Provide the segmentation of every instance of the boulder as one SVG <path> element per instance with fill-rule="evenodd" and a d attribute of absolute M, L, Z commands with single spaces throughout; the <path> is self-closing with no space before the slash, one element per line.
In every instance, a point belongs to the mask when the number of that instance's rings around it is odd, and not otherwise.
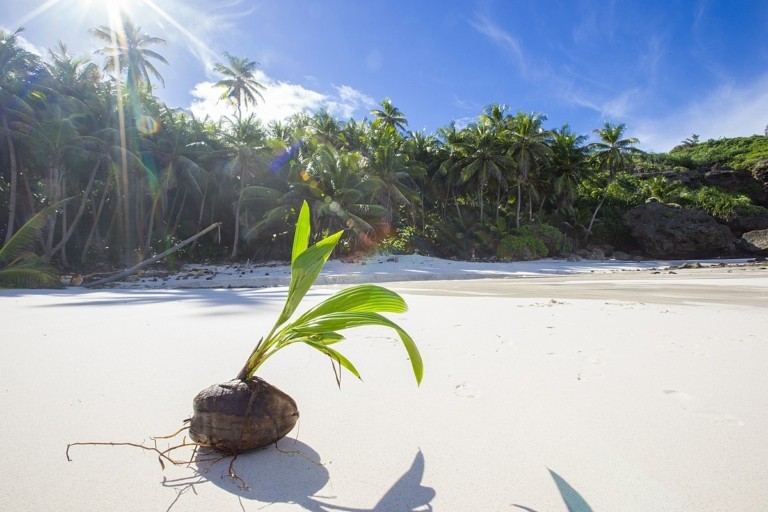
<path fill-rule="evenodd" d="M 674 207 L 658 202 L 649 202 L 632 209 L 625 214 L 624 220 L 630 231 L 631 235 L 637 242 L 645 253 L 655 258 L 704 258 L 732 254 L 735 248 L 730 230 L 727 226 L 720 224 L 705 211 Z"/>
<path fill-rule="evenodd" d="M 734 235 L 739 236 L 749 231 L 762 230 L 768 229 L 768 212 L 764 213 L 758 213 L 742 215 L 737 216 L 727 222 L 728 227 L 730 228 Z"/>
<path fill-rule="evenodd" d="M 744 233 L 738 243 L 739 248 L 749 253 L 761 255 L 768 255 L 768 229 L 764 229 L 762 230 L 755 230 Z"/>

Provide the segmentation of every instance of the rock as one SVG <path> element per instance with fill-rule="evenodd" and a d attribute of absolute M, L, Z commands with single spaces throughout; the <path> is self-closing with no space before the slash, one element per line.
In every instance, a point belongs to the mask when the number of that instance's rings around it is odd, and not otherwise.
<path fill-rule="evenodd" d="M 605 243 L 600 245 L 588 244 L 587 249 L 593 252 L 598 253 L 602 253 L 604 258 L 612 255 L 614 251 L 614 246 L 609 244 Z"/>
<path fill-rule="evenodd" d="M 761 230 L 755 230 L 744 233 L 738 243 L 739 248 L 745 251 L 753 254 L 768 255 L 768 229 L 763 229 Z"/>
<path fill-rule="evenodd" d="M 569 254 L 566 258 L 567 261 L 570 262 L 577 262 L 582 261 L 582 259 L 579 255 L 575 254 Z"/>
<path fill-rule="evenodd" d="M 622 251 L 614 251 L 612 255 L 613 259 L 623 261 L 627 261 L 631 259 L 630 255 Z"/>
<path fill-rule="evenodd" d="M 740 236 L 744 233 L 751 231 L 768 229 L 768 212 L 764 213 L 759 213 L 737 216 L 727 222 L 728 227 L 729 227 L 735 236 Z"/>
<path fill-rule="evenodd" d="M 764 188 L 762 183 L 748 170 L 726 170 L 714 169 L 704 173 L 703 183 L 704 185 L 717 187 L 732 193 L 744 195 L 750 198 L 754 204 L 763 205 L 768 205 L 768 191 Z"/>
<path fill-rule="evenodd" d="M 735 248 L 729 228 L 717 222 L 705 211 L 676 208 L 657 202 L 650 202 L 633 208 L 626 213 L 624 219 L 632 236 L 647 254 L 655 258 L 702 258 L 732 254 Z"/>
<path fill-rule="evenodd" d="M 705 170 L 666 171 L 659 173 L 648 173 L 643 176 L 649 178 L 660 175 L 670 180 L 677 181 L 692 189 L 697 189 L 703 186 L 709 186 L 718 187 L 726 191 L 747 196 L 757 205 L 768 206 L 768 184 L 766 184 L 766 176 L 768 176 L 768 163 L 764 163 L 761 168 L 758 163 L 750 170 L 713 169 Z"/>

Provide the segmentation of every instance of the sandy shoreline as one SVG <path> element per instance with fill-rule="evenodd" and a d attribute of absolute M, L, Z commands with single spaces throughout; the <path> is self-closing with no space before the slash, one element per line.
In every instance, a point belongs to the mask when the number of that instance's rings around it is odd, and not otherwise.
<path fill-rule="evenodd" d="M 124 447 L 73 447 L 71 463 L 63 456 L 67 443 L 78 441 L 151 442 L 148 436 L 172 433 L 190 414 L 192 397 L 207 385 L 232 378 L 282 306 L 284 288 L 2 290 L 0 296 L 3 333 L 0 349 L 0 433 L 6 441 L 0 499 L 6 510 L 96 511 L 325 510 L 533 510 L 537 512 L 567 510 L 558 478 L 581 496 L 583 510 L 645 511 L 760 510 L 768 509 L 768 402 L 766 398 L 768 351 L 768 268 L 745 267 L 551 275 L 547 277 L 409 281 L 385 284 L 405 295 L 411 311 L 392 317 L 417 340 L 426 364 L 423 386 L 415 387 L 404 350 L 388 331 L 369 329 L 351 331 L 341 350 L 359 366 L 364 383 L 345 375 L 339 391 L 327 359 L 302 347 L 287 350 L 265 365 L 263 376 L 295 398 L 302 415 L 299 427 L 275 447 L 239 456 L 234 466 L 248 488 L 226 476 L 228 463 L 160 468 L 155 455 Z M 310 291 L 307 308 L 344 285 L 330 284 Z"/>

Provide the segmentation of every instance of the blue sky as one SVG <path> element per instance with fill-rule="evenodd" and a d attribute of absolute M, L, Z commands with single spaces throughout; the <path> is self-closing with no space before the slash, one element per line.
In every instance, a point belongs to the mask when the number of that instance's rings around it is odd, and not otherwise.
<path fill-rule="evenodd" d="M 220 78 L 211 70 L 224 51 L 260 62 L 259 80 L 266 86 L 265 101 L 254 110 L 266 120 L 283 118 L 297 111 L 325 108 L 342 119 L 363 119 L 386 96 L 407 116 L 410 129 L 432 132 L 454 120 L 460 126 L 473 121 L 489 103 L 509 104 L 512 111 L 541 112 L 548 116 L 547 126 L 555 129 L 568 122 L 577 133 L 589 135 L 605 121 L 627 123 L 629 135 L 639 138 L 643 150 L 666 151 L 695 132 L 703 139 L 762 134 L 768 122 L 768 1 L 602 1 L 424 0 L 412 1 L 292 0 L 270 1 L 222 0 L 25 0 L 0 3 L 0 27 L 6 30 L 26 27 L 22 34 L 30 49 L 43 53 L 61 39 L 74 54 L 92 56 L 100 44 L 87 33 L 89 28 L 109 24 L 109 5 L 123 7 L 148 34 L 166 39 L 167 45 L 156 49 L 170 61 L 170 66 L 159 66 L 167 85 L 155 91 L 168 105 L 215 116 L 232 113 L 232 106 L 217 100 L 218 93 L 210 85 Z"/>

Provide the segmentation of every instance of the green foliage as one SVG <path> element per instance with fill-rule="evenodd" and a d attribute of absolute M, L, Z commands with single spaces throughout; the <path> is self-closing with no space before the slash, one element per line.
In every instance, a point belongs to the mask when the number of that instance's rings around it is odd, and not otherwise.
<path fill-rule="evenodd" d="M 734 194 L 715 187 L 706 186 L 693 191 L 688 191 L 681 195 L 680 204 L 685 207 L 702 209 L 720 221 L 727 221 L 731 220 L 738 215 L 742 215 L 767 212 L 768 209 L 754 205 L 749 198 L 743 195 Z"/>
<path fill-rule="evenodd" d="M 421 382 L 423 374 L 423 362 L 414 341 L 403 329 L 379 313 L 401 313 L 407 311 L 407 305 L 397 293 L 375 285 L 359 285 L 340 291 L 290 322 L 291 318 L 305 295 L 319 275 L 325 263 L 342 235 L 340 231 L 324 238 L 312 246 L 308 246 L 310 237 L 309 206 L 305 201 L 300 212 L 294 238 L 291 268 L 291 279 L 285 305 L 270 333 L 258 343 L 238 376 L 242 381 L 251 378 L 266 360 L 280 350 L 295 343 L 303 343 L 318 350 L 360 379 L 360 374 L 354 365 L 332 346 L 345 339 L 338 331 L 355 327 L 380 325 L 391 328 L 398 334 L 408 353 L 417 383 Z"/>
<path fill-rule="evenodd" d="M 6 244 L 0 247 L 0 288 L 62 288 L 56 269 L 46 259 L 41 257 L 32 252 L 32 247 L 52 215 L 65 201 L 50 206 L 39 212 L 25 223 Z"/>
<path fill-rule="evenodd" d="M 678 145 L 669 152 L 669 158 L 678 160 L 678 164 L 690 168 L 710 168 L 716 165 L 722 167 L 740 170 L 749 169 L 761 159 L 768 158 L 768 137 L 755 135 L 750 137 L 723 138 L 716 140 L 711 139 L 707 141 L 693 145 Z"/>
<path fill-rule="evenodd" d="M 521 234 L 529 234 L 542 242 L 545 246 L 547 250 L 546 255 L 556 255 L 561 253 L 564 249 L 565 235 L 557 228 L 548 224 L 533 224 L 531 225 L 522 227 L 515 231 Z"/>
<path fill-rule="evenodd" d="M 533 260 L 540 259 L 547 256 L 548 250 L 544 242 L 538 238 L 525 228 L 520 228 L 517 234 L 509 235 L 501 239 L 499 243 L 497 254 L 500 259 L 517 261 L 522 260 Z"/>
<path fill-rule="evenodd" d="M 426 225 L 423 229 L 419 229 L 413 226 L 404 226 L 399 228 L 387 238 L 378 244 L 378 250 L 384 253 L 395 254 L 419 254 L 430 255 L 434 253 L 434 248 L 438 241 L 438 235 L 434 226 L 430 225 Z"/>

